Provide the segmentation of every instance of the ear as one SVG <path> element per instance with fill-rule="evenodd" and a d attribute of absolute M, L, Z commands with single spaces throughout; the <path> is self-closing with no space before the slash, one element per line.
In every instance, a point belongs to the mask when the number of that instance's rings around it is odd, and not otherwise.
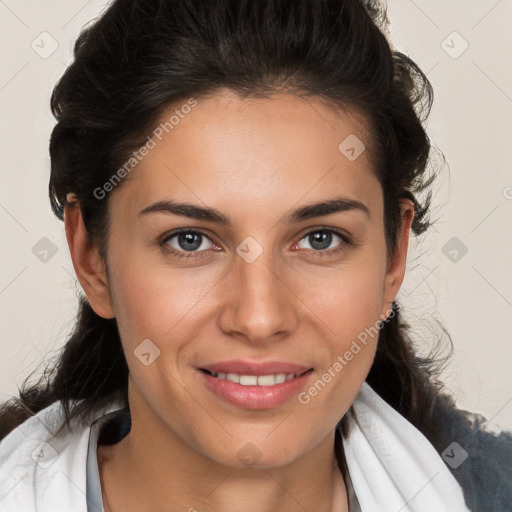
<path fill-rule="evenodd" d="M 410 200 L 405 198 L 400 200 L 401 220 L 401 227 L 397 235 L 396 245 L 395 250 L 389 261 L 384 283 L 383 308 L 381 312 L 381 318 L 384 320 L 390 315 L 392 304 L 398 293 L 404 278 L 406 267 L 406 263 L 408 246 L 410 231 L 414 216 L 414 203 Z"/>
<path fill-rule="evenodd" d="M 66 236 L 73 264 L 76 274 L 92 308 L 98 315 L 104 318 L 114 318 L 115 316 L 109 289 L 104 263 L 100 257 L 98 247 L 90 238 L 85 229 L 78 201 L 71 203 L 66 202 L 64 210 L 64 219 Z"/>

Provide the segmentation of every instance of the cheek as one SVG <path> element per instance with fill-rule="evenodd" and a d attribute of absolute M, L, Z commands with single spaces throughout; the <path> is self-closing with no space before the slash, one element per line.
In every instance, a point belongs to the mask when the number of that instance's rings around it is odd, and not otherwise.
<path fill-rule="evenodd" d="M 169 267 L 161 264 L 147 264 L 147 257 L 143 266 L 141 259 L 126 252 L 126 256 L 116 260 L 115 271 L 111 272 L 111 288 L 115 297 L 114 306 L 126 359 L 132 378 L 147 399 L 151 398 L 155 410 L 163 408 L 170 389 L 176 385 L 183 356 L 191 339 L 200 339 L 200 316 L 203 302 L 207 301 L 206 294 L 214 284 L 206 273 L 196 272 L 191 279 L 192 272 L 170 271 Z M 180 392 L 176 394 L 174 407 L 186 407 L 187 402 L 180 402 Z M 144 362 L 145 353 L 149 354 Z M 156 360 L 156 364 L 152 364 L 152 360 Z"/>
<path fill-rule="evenodd" d="M 327 332 L 340 342 L 340 348 L 347 340 L 357 336 L 360 332 L 376 323 L 379 319 L 384 293 L 384 270 L 377 262 L 371 263 L 362 261 L 355 265 L 348 265 L 327 276 L 302 279 L 298 294 L 305 297 L 305 301 L 312 314 L 318 316 L 318 322 L 323 323 Z"/>
<path fill-rule="evenodd" d="M 323 381 L 328 382 L 336 402 L 343 402 L 355 395 L 370 369 L 373 361 L 380 331 L 380 316 L 382 305 L 384 286 L 384 267 L 379 264 L 378 255 L 373 261 L 365 260 L 341 269 L 329 279 L 316 280 L 316 288 L 311 280 L 303 282 L 303 294 L 308 287 L 307 304 L 311 312 L 310 317 L 325 334 L 323 340 L 329 351 L 324 367 L 319 372 Z"/>
<path fill-rule="evenodd" d="M 147 338 L 161 341 L 172 335 L 172 331 L 177 325 L 195 314 L 199 304 L 213 284 L 212 279 L 212 272 L 208 273 L 198 268 L 193 271 L 172 269 L 163 261 L 147 263 L 149 258 L 125 251 L 124 255 L 120 255 L 116 261 L 115 270 L 111 272 L 110 286 L 113 292 L 116 316 L 130 342 L 135 344 Z"/>

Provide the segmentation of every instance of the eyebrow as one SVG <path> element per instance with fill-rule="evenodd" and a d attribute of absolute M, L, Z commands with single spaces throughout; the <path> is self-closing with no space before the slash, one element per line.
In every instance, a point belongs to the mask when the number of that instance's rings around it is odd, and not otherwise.
<path fill-rule="evenodd" d="M 329 215 L 340 212 L 351 211 L 358 211 L 362 212 L 371 220 L 371 216 L 368 207 L 361 201 L 345 197 L 337 197 L 329 200 L 313 203 L 301 207 L 284 216 L 284 223 L 295 223 L 313 218 Z M 151 213 L 168 213 L 199 220 L 204 220 L 221 224 L 229 227 L 233 226 L 231 220 L 221 212 L 213 208 L 199 206 L 187 203 L 181 203 L 170 200 L 162 200 L 151 204 L 139 212 L 138 217 Z"/>

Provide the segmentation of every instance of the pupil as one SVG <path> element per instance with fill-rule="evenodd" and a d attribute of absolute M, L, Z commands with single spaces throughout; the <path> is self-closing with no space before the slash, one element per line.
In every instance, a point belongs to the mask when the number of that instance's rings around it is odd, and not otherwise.
<path fill-rule="evenodd" d="M 200 245 L 200 238 L 199 240 L 200 235 L 192 233 L 185 233 L 179 235 L 178 240 L 181 247 L 185 250 L 192 250 L 197 249 Z M 194 237 L 196 238 L 196 242 L 194 244 Z"/>
<path fill-rule="evenodd" d="M 324 232 L 319 231 L 309 236 L 313 239 L 312 243 L 310 240 L 310 242 L 313 248 L 320 249 L 320 250 L 325 249 L 330 245 L 332 237 L 331 233 Z M 320 242 L 320 247 L 316 246 L 317 242 Z M 324 246 L 321 245 L 323 244 Z"/>

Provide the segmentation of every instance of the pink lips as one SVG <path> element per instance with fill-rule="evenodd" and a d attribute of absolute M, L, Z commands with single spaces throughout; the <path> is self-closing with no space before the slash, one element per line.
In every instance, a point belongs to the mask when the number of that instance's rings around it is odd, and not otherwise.
<path fill-rule="evenodd" d="M 199 370 L 200 377 L 209 389 L 217 395 L 235 406 L 251 409 L 266 409 L 280 405 L 299 393 L 304 387 L 314 370 L 303 365 L 273 361 L 261 363 L 249 362 L 245 360 L 233 360 L 202 366 Z M 294 379 L 270 386 L 246 385 L 239 384 L 223 379 L 217 378 L 207 372 L 220 373 L 235 373 L 241 375 L 247 375 L 260 376 L 280 373 L 289 374 L 294 373 Z"/>

